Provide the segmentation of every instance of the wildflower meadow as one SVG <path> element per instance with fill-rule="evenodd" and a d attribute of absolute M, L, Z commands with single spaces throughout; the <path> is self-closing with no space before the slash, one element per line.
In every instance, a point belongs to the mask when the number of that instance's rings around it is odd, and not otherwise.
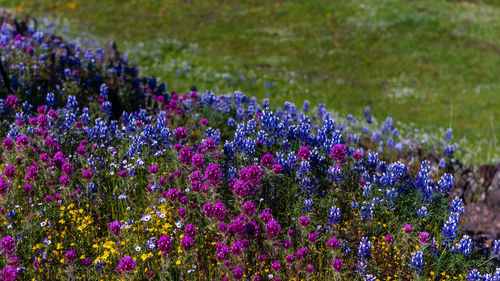
<path fill-rule="evenodd" d="M 399 128 L 390 116 L 378 123 L 367 106 L 363 116 L 338 117 L 321 104 L 287 102 L 273 108 L 269 99 L 259 100 L 236 90 L 229 94 L 193 88 L 172 91 L 154 77 L 142 77 L 137 65 L 122 57 L 113 57 L 102 48 L 88 48 L 30 25 L 24 31 L 4 21 L 0 31 L 2 66 L 2 85 L 0 89 L 0 240 L 1 280 L 304 280 L 500 280 L 500 240 L 495 240 L 487 251 L 479 251 L 474 239 L 463 232 L 461 224 L 465 211 L 463 199 L 452 195 L 456 181 L 452 164 L 457 146 L 451 129 L 431 140 L 414 129 Z M 418 161 L 405 161 L 407 155 L 417 149 L 423 151 Z M 430 154 L 439 156 L 437 163 L 425 159 Z"/>

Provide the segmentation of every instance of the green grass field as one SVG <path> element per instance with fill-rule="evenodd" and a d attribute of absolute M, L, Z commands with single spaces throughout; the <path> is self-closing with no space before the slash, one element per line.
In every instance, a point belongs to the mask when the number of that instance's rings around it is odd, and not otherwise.
<path fill-rule="evenodd" d="M 195 84 L 200 91 L 211 89 L 220 94 L 237 89 L 260 98 L 271 97 L 274 105 L 291 100 L 300 106 L 307 98 L 312 104 L 325 103 L 328 109 L 361 116 L 365 105 L 371 106 L 373 114 L 380 120 L 388 116 L 407 124 L 438 134 L 440 128 L 453 127 L 456 138 L 467 143 L 461 148 L 472 163 L 498 162 L 500 153 L 497 139 L 500 135 L 500 2 L 417 1 L 395 0 L 373 1 L 267 1 L 247 0 L 225 1 L 121 1 L 117 0 L 51 1 L 46 0 L 28 1 L 7 0 L 0 3 L 5 8 L 60 20 L 68 26 L 73 34 L 84 32 L 95 35 L 99 41 L 116 40 L 120 49 L 127 50 L 133 60 L 141 64 L 143 74 L 154 75 L 167 84 L 170 91 L 185 92 Z"/>

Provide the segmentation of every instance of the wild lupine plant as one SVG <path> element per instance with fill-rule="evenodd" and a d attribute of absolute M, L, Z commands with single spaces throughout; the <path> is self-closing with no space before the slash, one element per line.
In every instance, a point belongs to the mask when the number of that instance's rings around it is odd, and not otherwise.
<path fill-rule="evenodd" d="M 456 278 L 475 280 L 499 280 L 500 271 L 494 269 L 499 256 L 500 243 L 495 240 L 490 257 L 481 256 L 473 247 L 471 238 L 461 234 L 460 223 L 464 210 L 462 199 L 447 200 L 454 183 L 453 175 L 444 172 L 453 151 L 448 145 L 443 153 L 444 164 L 434 170 L 429 161 L 423 161 L 419 167 L 411 167 L 401 161 L 386 162 L 413 146 L 400 136 L 389 117 L 380 130 L 372 131 L 336 122 L 321 104 L 313 114 L 306 103 L 301 111 L 292 102 L 272 111 L 267 100 L 262 103 L 237 91 L 230 95 L 216 95 L 212 92 L 168 93 L 153 80 L 139 80 L 134 70 L 122 65 L 107 66 L 93 62 L 93 52 L 72 47 L 63 48 L 60 41 L 33 30 L 25 35 L 14 34 L 4 25 L 0 39 L 8 62 L 19 60 L 17 65 L 10 64 L 9 71 L 18 78 L 12 93 L 0 102 L 2 160 L 0 174 L 2 280 L 122 280 L 374 280 L 378 279 L 413 280 Z M 116 83 L 133 86 L 120 88 L 120 95 L 139 95 L 145 107 L 135 111 L 124 111 L 117 119 L 112 116 L 113 102 L 107 92 Z M 52 53 L 67 70 L 59 66 L 44 74 L 53 84 L 35 89 L 31 96 L 28 89 L 38 85 L 37 69 L 48 67 Z M 373 120 L 367 107 L 364 122 L 371 125 Z M 350 124 L 361 123 L 350 116 Z M 32 58 L 28 65 L 21 59 Z M 77 50 L 86 56 L 80 60 Z M 451 131 L 445 136 L 451 142 Z M 86 74 L 80 77 L 83 65 Z M 133 71 L 132 77 L 122 74 Z"/>

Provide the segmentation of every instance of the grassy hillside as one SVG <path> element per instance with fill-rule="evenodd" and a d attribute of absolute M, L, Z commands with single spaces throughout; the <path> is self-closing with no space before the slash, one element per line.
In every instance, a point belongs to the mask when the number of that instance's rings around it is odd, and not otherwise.
<path fill-rule="evenodd" d="M 476 163 L 497 162 L 500 155 L 496 136 L 500 136 L 500 80 L 500 5 L 495 2 L 419 1 L 388 0 L 384 1 L 259 1 L 252 0 L 224 1 L 48 1 L 3 1 L 2 6 L 40 16 L 46 15 L 66 20 L 71 29 L 95 34 L 100 40 L 116 39 L 120 47 L 127 46 L 134 60 L 140 60 L 144 73 L 156 76 L 167 83 L 170 91 L 184 91 L 195 85 L 202 91 L 209 89 L 224 92 L 238 88 L 250 95 L 261 98 L 271 96 L 276 104 L 289 100 L 299 104 L 308 99 L 312 104 L 325 103 L 329 109 L 345 114 L 350 113 L 361 115 L 365 105 L 371 106 L 373 114 L 381 119 L 390 116 L 404 123 L 426 128 L 431 132 L 438 132 L 438 128 L 453 127 L 456 139 L 465 139 L 469 157 Z"/>

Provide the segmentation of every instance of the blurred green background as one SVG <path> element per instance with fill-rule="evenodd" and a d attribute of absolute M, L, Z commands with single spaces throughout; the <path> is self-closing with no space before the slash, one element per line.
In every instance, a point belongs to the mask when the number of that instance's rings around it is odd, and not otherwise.
<path fill-rule="evenodd" d="M 218 93 L 225 93 L 239 89 L 248 94 L 261 98 L 270 97 L 272 105 L 279 105 L 285 101 L 291 101 L 300 106 L 305 99 L 313 105 L 321 103 L 344 116 L 349 113 L 362 117 L 364 106 L 370 106 L 375 117 L 382 121 L 387 115 L 411 127 L 423 128 L 433 134 L 439 134 L 442 128 L 453 127 L 455 139 L 462 142 L 462 156 L 472 163 L 499 163 L 498 139 L 500 133 L 500 1 L 419 1 L 397 0 L 363 1 L 324 0 L 312 1 L 269 1 L 247 0 L 223 1 L 180 0 L 154 1 L 91 0 L 79 1 L 28 1 L 0 0 L 0 6 L 14 11 L 57 20 L 68 28 L 70 36 L 93 35 L 96 40 L 104 44 L 111 39 L 116 40 L 119 48 L 129 53 L 132 60 L 140 63 L 142 74 L 155 76 L 166 83 L 169 91 L 186 92 L 195 84 L 200 91 L 211 89 Z"/>

